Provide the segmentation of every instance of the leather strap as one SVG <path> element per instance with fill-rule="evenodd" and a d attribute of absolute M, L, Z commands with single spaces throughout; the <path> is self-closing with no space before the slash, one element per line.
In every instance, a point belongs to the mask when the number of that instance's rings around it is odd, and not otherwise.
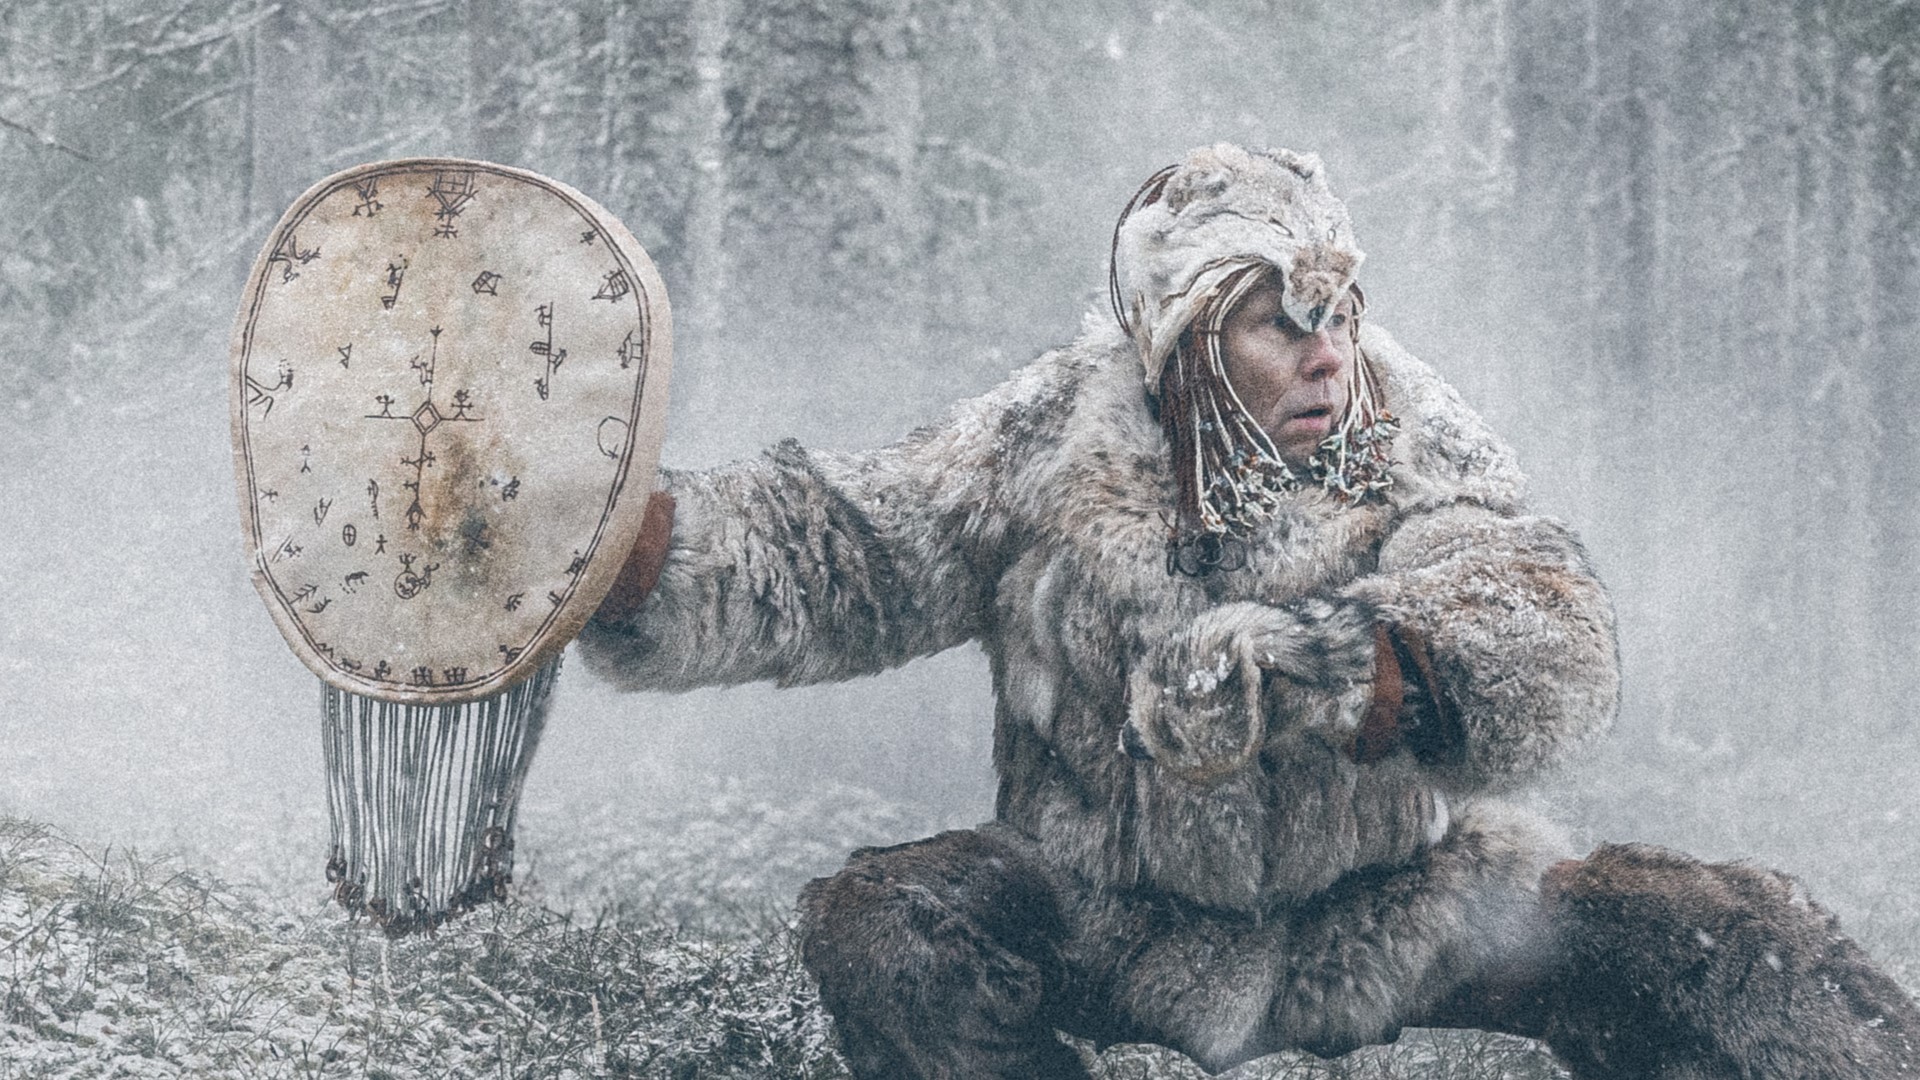
<path fill-rule="evenodd" d="M 1375 675 L 1373 699 L 1350 748 L 1351 759 L 1363 764 L 1378 761 L 1398 747 L 1411 744 L 1416 755 L 1445 754 L 1457 748 L 1465 733 L 1458 712 L 1439 679 L 1425 635 L 1411 626 L 1378 624 L 1374 627 L 1375 649 Z M 1407 725 L 1409 693 L 1415 695 L 1414 726 Z"/>
<path fill-rule="evenodd" d="M 1349 754 L 1356 763 L 1366 764 L 1374 762 L 1386 756 L 1400 741 L 1399 716 L 1405 697 L 1405 681 L 1389 627 L 1382 622 L 1374 625 L 1375 667 L 1372 698 L 1365 717 L 1356 732 Z"/>
<path fill-rule="evenodd" d="M 667 556 L 676 504 L 673 496 L 663 491 L 655 491 L 650 496 L 640 532 L 618 576 L 593 617 L 594 621 L 605 623 L 617 622 L 635 612 L 657 584 Z"/>

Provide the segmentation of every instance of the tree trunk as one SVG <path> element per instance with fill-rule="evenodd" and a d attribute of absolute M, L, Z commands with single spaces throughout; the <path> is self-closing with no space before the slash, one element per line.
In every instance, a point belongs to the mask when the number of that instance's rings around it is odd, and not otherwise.
<path fill-rule="evenodd" d="M 730 263 L 726 240 L 731 209 L 727 44 L 733 18 L 733 0 L 693 0 L 691 15 L 692 62 L 695 78 L 693 120 L 688 158 L 694 177 L 686 213 L 686 262 L 690 276 L 686 299 L 675 321 L 676 352 L 691 356 L 692 362 L 676 365 L 675 391 L 695 432 L 717 431 L 726 418 L 725 402 L 719 399 L 727 369 L 723 357 L 726 339 L 725 324 L 729 305 Z"/>
<path fill-rule="evenodd" d="M 920 63 L 913 17 L 913 0 L 888 0 L 867 30 L 867 55 L 862 58 L 871 135 L 864 140 L 881 173 L 875 180 L 874 202 L 879 214 L 880 231 L 871 239 L 881 248 L 875 269 L 887 277 L 876 291 L 890 299 L 881 342 L 893 370 L 876 373 L 881 380 L 907 386 L 924 377 L 925 327 L 929 303 L 927 269 L 933 254 L 919 165 L 923 123 Z M 905 427 L 915 417 L 894 417 L 888 427 Z"/>
<path fill-rule="evenodd" d="M 331 141 L 329 87 L 332 64 L 332 37 L 297 4 L 283 4 L 256 24 L 252 36 L 253 69 L 251 73 L 249 219 L 272 221 L 305 189 L 324 175 Z M 270 0 L 259 0 L 264 9 Z"/>
<path fill-rule="evenodd" d="M 506 0 L 465 0 L 463 11 L 468 63 L 462 118 L 467 129 L 464 140 L 455 132 L 455 140 L 470 147 L 471 156 L 503 164 L 521 164 L 522 125 L 534 118 L 519 114 L 520 66 L 525 59 L 523 49 L 515 48 L 522 35 L 512 21 L 516 6 Z"/>

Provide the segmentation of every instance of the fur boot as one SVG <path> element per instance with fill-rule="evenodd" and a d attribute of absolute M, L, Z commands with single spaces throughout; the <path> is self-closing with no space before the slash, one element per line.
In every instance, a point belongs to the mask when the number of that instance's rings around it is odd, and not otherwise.
<path fill-rule="evenodd" d="M 1043 871 L 1020 852 L 983 832 L 955 831 L 910 844 L 856 850 L 840 874 L 811 882 L 802 892 L 800 942 L 803 962 L 819 982 L 822 1004 L 834 1016 L 849 1069 L 861 1080 L 1084 1080 L 1089 1075 L 1076 1053 L 1057 1038 L 1050 1010 L 1062 998 L 1058 948 L 1067 931 L 1055 892 Z"/>
<path fill-rule="evenodd" d="M 1555 929 L 1559 971 L 1549 995 L 1545 1040 L 1579 1080 L 1657 1077 L 1672 1080 L 1859 1080 L 1920 1075 L 1920 1009 L 1839 930 L 1835 917 L 1810 901 L 1796 881 L 1782 874 L 1739 864 L 1708 864 L 1675 852 L 1643 845 L 1606 845 L 1583 861 L 1559 863 L 1543 876 L 1543 897 Z"/>

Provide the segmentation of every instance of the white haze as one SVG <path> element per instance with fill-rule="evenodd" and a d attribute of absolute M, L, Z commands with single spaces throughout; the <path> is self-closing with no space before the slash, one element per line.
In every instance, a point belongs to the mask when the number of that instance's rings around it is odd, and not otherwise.
<path fill-rule="evenodd" d="M 102 840 L 186 848 L 234 873 L 318 873 L 323 851 L 317 685 L 282 643 L 248 584 L 232 494 L 226 398 L 228 325 L 244 273 L 276 213 L 308 182 L 359 160 L 426 153 L 500 158 L 572 182 L 620 214 L 661 261 L 681 328 L 666 460 L 690 468 L 750 455 L 783 436 L 834 448 L 881 445 L 1074 331 L 1101 302 L 1112 218 L 1140 180 L 1193 145 L 1225 138 L 1319 151 L 1353 208 L 1373 315 L 1442 372 L 1518 447 L 1542 508 L 1574 523 L 1617 599 L 1628 684 L 1617 734 L 1550 792 L 1557 813 L 1582 839 L 1644 839 L 1778 864 L 1807 878 L 1870 942 L 1914 936 L 1916 687 L 1917 404 L 1918 28 L 1900 6 L 1719 5 L 1676 16 L 1659 5 L 1490 0 L 1086 5 L 894 0 L 857 5 L 670 3 L 189 4 L 168 21 L 135 5 L 16 0 L 0 11 L 0 559 L 0 810 L 53 820 Z M 956 824 L 991 813 L 991 703 L 984 659 L 965 648 L 843 687 L 620 697 L 574 666 L 535 766 L 524 827 L 534 839 L 564 836 L 566 805 L 644 805 L 719 775 L 790 792 L 833 781 L 861 784 Z M 310 845 L 312 866 L 289 866 L 288 837 Z"/>

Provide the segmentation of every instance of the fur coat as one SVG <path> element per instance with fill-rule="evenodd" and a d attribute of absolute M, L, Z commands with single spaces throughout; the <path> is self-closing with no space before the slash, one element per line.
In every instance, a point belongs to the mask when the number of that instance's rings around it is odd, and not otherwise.
<path fill-rule="evenodd" d="M 1153 888 L 1211 910 L 1259 914 L 1316 895 L 1353 869 L 1412 864 L 1488 795 L 1519 785 L 1610 725 L 1619 682 L 1612 611 L 1577 542 L 1560 523 L 1528 513 L 1513 454 L 1433 371 L 1370 325 L 1360 347 L 1400 425 L 1389 491 L 1354 507 L 1316 490 L 1301 492 L 1249 542 L 1249 567 L 1199 578 L 1168 574 L 1165 524 L 1175 501 L 1169 449 L 1143 388 L 1134 344 L 1090 318 L 1082 336 L 897 444 L 861 453 L 811 452 L 787 440 L 756 461 L 662 477 L 678 505 L 669 555 L 656 590 L 633 616 L 582 633 L 587 663 L 623 688 L 668 690 L 765 680 L 791 685 L 859 677 L 975 639 L 989 656 L 996 693 L 997 820 L 1034 839 L 1053 865 L 1095 888 Z M 1411 629 L 1424 639 L 1451 727 L 1361 766 L 1347 753 L 1354 719 L 1365 700 L 1375 622 Z M 1158 741 L 1151 761 L 1121 751 L 1127 725 Z M 1341 655 L 1366 658 L 1355 671 L 1315 671 Z M 1276 674 L 1245 664 L 1252 639 Z"/>

